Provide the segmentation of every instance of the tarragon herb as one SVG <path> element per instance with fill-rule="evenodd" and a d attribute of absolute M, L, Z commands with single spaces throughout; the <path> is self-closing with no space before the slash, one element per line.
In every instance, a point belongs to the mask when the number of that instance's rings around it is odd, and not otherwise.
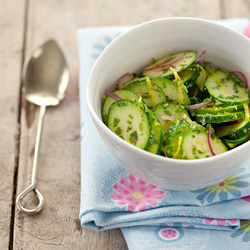
<path fill-rule="evenodd" d="M 113 125 L 113 127 L 117 127 L 120 122 L 120 119 L 118 118 L 114 118 Z"/>

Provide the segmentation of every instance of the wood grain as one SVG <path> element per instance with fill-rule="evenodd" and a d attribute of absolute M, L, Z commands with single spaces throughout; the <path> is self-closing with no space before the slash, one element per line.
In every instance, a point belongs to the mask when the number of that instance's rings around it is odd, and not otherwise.
<path fill-rule="evenodd" d="M 44 40 L 51 38 L 55 39 L 63 49 L 70 68 L 71 77 L 65 98 L 59 106 L 48 108 L 45 117 L 40 156 L 38 175 L 38 188 L 45 198 L 45 206 L 43 210 L 40 214 L 30 217 L 23 215 L 17 211 L 15 219 L 14 238 L 14 249 L 101 249 L 126 249 L 126 245 L 119 229 L 99 233 L 89 230 L 81 228 L 79 219 L 80 193 L 80 142 L 79 138 L 80 130 L 79 123 L 78 61 L 76 41 L 76 31 L 79 26 L 75 22 L 75 12 L 78 8 L 77 1 L 69 4 L 69 1 L 29 1 L 29 5 L 26 44 L 26 57 L 37 46 L 44 42 Z M 20 162 L 18 176 L 18 184 L 17 193 L 21 192 L 30 182 L 31 170 L 32 166 L 38 111 L 33 104 L 29 104 L 23 99 L 22 103 L 21 116 Z M 36 198 L 29 196 L 24 204 L 31 206 L 36 205 Z"/>
<path fill-rule="evenodd" d="M 0 27 L 1 34 L 0 51 L 0 112 L 1 116 L 0 129 L 1 133 L 0 146 L 0 174 L 1 178 L 0 187 L 0 240 L 2 249 L 8 249 L 10 239 L 11 241 L 12 227 L 12 202 L 14 187 L 14 179 L 17 163 L 19 128 L 18 118 L 19 114 L 19 103 L 20 81 L 20 74 L 22 62 L 23 37 L 24 27 L 24 1 L 20 0 L 14 5 L 10 2 L 0 0 L 0 14 L 1 18 Z M 13 16 L 17 16 L 14 20 Z"/>
<path fill-rule="evenodd" d="M 2 233 L 0 237 L 2 249 L 7 249 L 10 232 L 5 230 L 10 228 L 13 187 L 15 166 L 18 162 L 17 193 L 21 192 L 30 182 L 37 125 L 38 109 L 35 105 L 26 102 L 23 96 L 20 105 L 20 142 L 18 135 L 18 118 L 21 59 L 24 50 L 24 58 L 36 47 L 48 39 L 52 38 L 56 40 L 65 53 L 70 69 L 70 81 L 65 98 L 59 106 L 48 108 L 45 117 L 40 156 L 38 175 L 38 188 L 45 198 L 45 207 L 40 214 L 32 216 L 25 216 L 16 210 L 14 224 L 14 232 L 13 249 L 54 249 L 84 249 L 88 250 L 99 249 L 107 250 L 128 249 L 120 230 L 116 229 L 98 233 L 81 227 L 79 219 L 80 195 L 80 131 L 78 79 L 78 61 L 76 37 L 77 28 L 96 26 L 137 24 L 156 18 L 176 16 L 190 16 L 211 19 L 218 19 L 222 17 L 238 17 L 244 15 L 249 15 L 249 1 L 245 0 L 209 0 L 174 0 L 143 0 L 139 1 L 129 0 L 74 0 L 70 1 L 60 0 L 47 1 L 37 0 L 26 0 L 27 8 L 27 26 L 24 25 L 25 2 L 20 0 L 14 2 L 0 0 L 0 2 L 4 8 L 0 8 L 0 15 L 4 17 L 0 24 L 1 31 L 4 31 L 4 39 L 0 44 L 0 51 L 4 53 L 0 59 L 1 87 L 4 91 L 0 91 L 0 114 L 5 123 L 0 123 L 0 127 L 4 135 L 0 141 L 0 145 L 6 150 L 1 153 L 0 161 L 1 165 L 0 173 L 4 178 L 0 186 L 2 191 L 0 197 L 1 224 L 0 229 Z M 24 202 L 31 207 L 36 204 L 36 199 L 30 195 Z M 19 157 L 15 161 L 16 143 L 20 143 Z M 245 11 L 236 5 L 239 1 L 244 5 Z M 21 44 L 25 33 L 25 44 Z"/>
<path fill-rule="evenodd" d="M 230 18 L 245 17 L 250 18 L 250 0 L 222 0 L 223 10 L 222 10 L 224 14 L 223 18 Z"/>

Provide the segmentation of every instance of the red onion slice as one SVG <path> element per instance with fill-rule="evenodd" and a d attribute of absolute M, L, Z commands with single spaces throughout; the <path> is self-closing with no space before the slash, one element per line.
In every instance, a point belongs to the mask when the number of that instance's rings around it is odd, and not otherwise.
<path fill-rule="evenodd" d="M 204 50 L 197 58 L 195 62 L 196 63 L 203 57 L 206 52 L 206 50 Z"/>
<path fill-rule="evenodd" d="M 175 63 L 176 63 L 184 58 L 182 57 L 179 58 L 169 63 L 166 62 L 168 61 L 165 61 L 156 65 L 153 66 L 149 68 L 144 70 L 144 72 L 147 71 L 154 70 L 152 69 L 159 68 L 165 68 L 169 67 Z"/>
<path fill-rule="evenodd" d="M 123 99 L 121 98 L 115 94 L 109 91 L 110 90 L 105 90 L 105 91 L 104 95 L 107 96 L 111 97 L 112 98 L 117 101 Z"/>
<path fill-rule="evenodd" d="M 212 126 L 210 125 L 208 132 L 208 136 L 207 137 L 209 148 L 211 152 L 212 156 L 215 156 L 216 154 L 212 144 L 211 137 L 211 130 Z"/>
<path fill-rule="evenodd" d="M 241 72 L 239 71 L 232 71 L 232 73 L 239 77 L 244 83 L 246 87 L 247 88 L 248 88 L 248 84 L 246 76 Z"/>
<path fill-rule="evenodd" d="M 192 105 L 191 105 L 187 108 L 185 109 L 188 110 L 192 110 L 199 109 L 205 106 L 211 102 L 213 100 L 210 99 L 209 101 L 205 102 Z"/>
<path fill-rule="evenodd" d="M 123 88 L 123 84 L 132 80 L 133 78 L 133 74 L 132 74 L 128 72 L 122 75 L 122 76 L 118 78 L 118 89 L 122 89 Z"/>

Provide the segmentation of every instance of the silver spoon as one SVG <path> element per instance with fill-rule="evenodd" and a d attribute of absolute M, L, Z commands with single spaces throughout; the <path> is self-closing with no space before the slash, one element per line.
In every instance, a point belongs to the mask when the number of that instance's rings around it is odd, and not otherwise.
<path fill-rule="evenodd" d="M 64 97 L 64 93 L 67 87 L 69 79 L 69 72 L 67 64 L 63 54 L 61 50 L 55 41 L 50 40 L 45 43 L 33 51 L 30 57 L 26 61 L 23 67 L 22 73 L 23 91 L 28 101 L 40 106 L 40 111 L 38 121 L 38 126 L 36 138 L 34 157 L 33 167 L 31 181 L 31 185 L 18 195 L 16 201 L 17 208 L 24 213 L 30 215 L 40 212 L 44 204 L 44 199 L 41 193 L 36 188 L 36 182 L 38 166 L 38 159 L 41 134 L 45 112 L 47 106 L 56 106 Z M 21 203 L 22 199 L 33 190 L 39 201 L 37 208 L 30 209 L 24 208 Z"/>

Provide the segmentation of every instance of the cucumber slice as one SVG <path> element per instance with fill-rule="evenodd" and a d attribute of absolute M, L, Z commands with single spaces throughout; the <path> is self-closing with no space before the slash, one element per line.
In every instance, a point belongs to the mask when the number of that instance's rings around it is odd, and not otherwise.
<path fill-rule="evenodd" d="M 156 116 L 152 111 L 148 110 L 147 113 L 148 111 L 149 120 L 151 128 L 150 137 L 148 143 L 148 145 L 147 150 L 152 153 L 156 154 L 160 154 L 162 145 L 163 137 L 164 133 L 161 127 L 161 125 L 159 121 L 156 117 Z"/>
<path fill-rule="evenodd" d="M 247 135 L 250 131 L 250 119 L 244 119 L 246 118 L 242 119 L 233 124 L 229 124 L 219 125 L 215 128 L 215 133 L 219 138 L 232 139 L 239 139 Z"/>
<path fill-rule="evenodd" d="M 126 99 L 134 101 L 138 102 L 137 101 L 139 100 L 140 96 L 133 92 L 128 90 L 120 89 L 122 90 L 117 90 L 113 92 L 116 95 L 123 99 Z M 107 125 L 108 119 L 108 115 L 110 107 L 116 100 L 111 97 L 107 96 L 106 97 L 103 105 L 102 112 L 102 117 L 105 124 Z"/>
<path fill-rule="evenodd" d="M 172 124 L 169 128 L 166 141 L 166 147 L 165 152 L 169 158 L 174 156 L 174 158 L 182 159 L 183 157 L 181 152 L 180 150 L 178 154 L 179 140 L 179 138 L 184 135 L 188 132 L 192 130 L 201 130 L 199 125 L 191 124 L 184 120 Z"/>
<path fill-rule="evenodd" d="M 210 123 L 221 123 L 233 121 L 243 119 L 245 115 L 243 111 L 238 111 L 240 112 L 228 113 L 208 114 L 197 114 L 193 116 L 194 120 L 203 125 Z"/>
<path fill-rule="evenodd" d="M 199 114 L 216 114 L 228 112 L 236 112 L 244 110 L 244 109 L 243 105 L 236 105 L 234 106 L 228 106 L 226 107 L 216 106 L 212 108 L 213 107 L 203 107 L 199 109 L 193 110 L 194 113 Z"/>
<path fill-rule="evenodd" d="M 163 77 L 158 77 L 154 78 L 150 78 L 151 83 L 160 87 L 163 91 L 167 98 L 173 101 L 178 103 L 180 98 L 182 100 L 182 104 L 186 104 L 188 105 L 191 103 L 188 94 L 182 88 L 181 93 L 179 93 L 177 85 L 168 79 L 167 79 Z M 183 96 L 180 96 L 181 95 Z"/>
<path fill-rule="evenodd" d="M 190 83 L 196 82 L 195 81 L 198 77 L 200 75 L 200 71 L 196 68 L 191 68 L 193 67 L 189 68 L 179 73 L 179 75 L 182 81 L 186 86 Z"/>
<path fill-rule="evenodd" d="M 148 141 L 150 136 L 150 127 L 149 123 L 148 116 L 138 103 L 128 100 L 124 99 L 115 102 L 111 105 L 108 117 L 108 127 L 117 135 L 131 144 L 136 146 L 139 148 L 144 149 L 148 145 Z"/>
<path fill-rule="evenodd" d="M 210 157 L 212 156 L 212 154 L 209 147 L 208 140 L 208 133 L 204 131 L 190 131 L 183 136 L 181 149 L 182 151 L 183 156 L 187 159 L 198 159 Z M 229 150 L 227 148 L 225 145 L 219 138 L 215 137 L 211 138 L 211 142 L 216 153 L 216 154 L 220 154 L 225 152 Z"/>
<path fill-rule="evenodd" d="M 215 99 L 215 100 L 223 105 L 234 105 L 246 103 L 248 104 L 249 102 L 248 88 L 247 90 L 246 87 L 234 80 L 230 73 L 228 73 L 223 70 L 217 70 L 214 72 L 211 71 L 211 73 L 206 79 L 205 83 L 205 87 L 211 97 Z"/>
<path fill-rule="evenodd" d="M 132 83 L 126 86 L 124 89 L 132 91 L 141 96 L 145 103 L 150 107 L 154 107 L 159 103 L 166 102 L 166 97 L 163 91 L 160 87 L 157 86 L 152 84 L 150 79 L 142 79 L 144 80 L 139 80 Z"/>
<path fill-rule="evenodd" d="M 229 148 L 233 148 L 249 140 L 250 138 L 250 132 L 249 134 L 239 139 L 232 140 L 228 139 L 223 139 L 223 141 Z"/>
<path fill-rule="evenodd" d="M 186 69 L 195 62 L 195 61 L 197 57 L 197 52 L 195 51 L 184 51 L 182 52 L 176 53 L 163 58 L 159 60 L 147 67 L 142 71 L 142 75 L 145 76 L 153 77 L 157 77 L 161 76 L 168 77 L 173 75 L 173 73 L 170 69 L 170 67 L 173 67 L 176 71 L 178 73 Z"/>
<path fill-rule="evenodd" d="M 204 84 L 207 76 L 208 76 L 209 73 L 208 72 L 205 68 L 201 67 L 200 70 L 199 75 L 195 81 L 194 82 L 197 87 L 198 87 L 201 92 L 203 92 L 204 88 Z"/>
<path fill-rule="evenodd" d="M 153 110 L 157 118 L 160 122 L 163 130 L 166 134 L 167 133 L 170 125 L 176 122 L 176 120 L 191 120 L 188 113 L 183 106 L 173 103 L 161 103 L 155 106 L 154 110 Z"/>

